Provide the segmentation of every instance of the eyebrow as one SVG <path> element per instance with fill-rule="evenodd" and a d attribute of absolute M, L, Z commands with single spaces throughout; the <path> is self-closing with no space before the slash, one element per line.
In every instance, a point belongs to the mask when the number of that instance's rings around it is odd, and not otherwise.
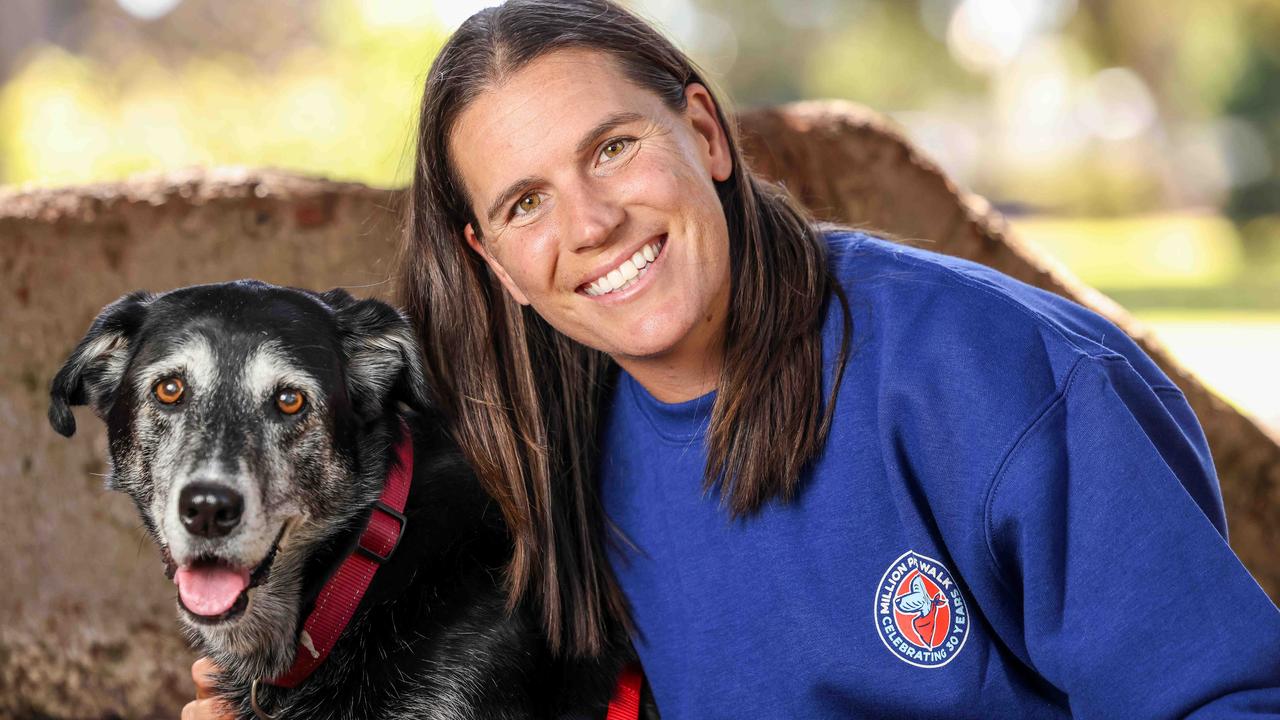
<path fill-rule="evenodd" d="M 486 212 L 486 217 L 489 223 L 493 223 L 496 217 L 509 200 L 518 193 L 522 192 L 528 187 L 537 183 L 538 178 L 531 176 L 527 176 L 519 179 L 507 186 L 490 205 Z"/>
<path fill-rule="evenodd" d="M 632 111 L 619 111 L 608 116 L 584 135 L 575 148 L 575 154 L 580 155 L 590 148 L 601 135 L 618 126 L 645 119 L 643 115 Z M 538 183 L 539 179 L 532 176 L 525 176 L 508 185 L 496 198 L 487 209 L 486 214 L 488 220 L 491 224 L 505 205 L 515 196 L 529 187 Z"/>
<path fill-rule="evenodd" d="M 620 111 L 610 115 L 585 134 L 574 150 L 576 154 L 581 154 L 590 148 L 600 136 L 618 126 L 625 124 L 642 120 L 643 116 L 638 113 L 630 111 Z"/>

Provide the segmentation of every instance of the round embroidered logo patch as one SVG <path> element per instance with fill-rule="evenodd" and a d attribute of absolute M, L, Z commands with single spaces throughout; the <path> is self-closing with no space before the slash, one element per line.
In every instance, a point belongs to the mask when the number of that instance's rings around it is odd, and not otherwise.
<path fill-rule="evenodd" d="M 878 585 L 875 604 L 875 619 L 881 640 L 896 657 L 911 665 L 924 668 L 940 667 L 951 661 L 961 650 L 967 637 L 970 621 L 967 605 L 949 570 L 941 562 L 908 550 L 890 565 Z"/>

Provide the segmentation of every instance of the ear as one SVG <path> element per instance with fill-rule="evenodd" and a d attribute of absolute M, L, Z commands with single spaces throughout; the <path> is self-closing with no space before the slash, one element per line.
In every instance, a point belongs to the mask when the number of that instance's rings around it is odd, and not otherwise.
<path fill-rule="evenodd" d="M 484 245 L 482 240 L 475 233 L 472 226 L 469 222 L 464 229 L 464 236 L 468 245 L 482 257 L 507 291 L 517 303 L 527 306 L 529 302 L 527 297 L 513 281 L 506 271 Z"/>
<path fill-rule="evenodd" d="M 364 420 L 371 420 L 383 412 L 389 402 L 402 402 L 416 409 L 425 410 L 432 405 L 423 371 L 419 345 L 409 320 L 392 306 L 377 300 L 356 300 L 344 290 L 334 289 L 322 294 L 321 298 L 334 310 L 342 342 L 346 368 L 347 390 L 357 414 Z"/>
<path fill-rule="evenodd" d="M 113 402 L 128 361 L 130 345 L 146 316 L 148 306 L 155 297 L 141 290 L 123 297 L 103 309 L 51 383 L 48 417 L 53 428 L 63 436 L 72 437 L 76 428 L 75 418 L 69 407 L 89 404 L 99 417 L 105 417 Z"/>
<path fill-rule="evenodd" d="M 701 160 L 715 181 L 722 182 L 731 177 L 733 170 L 733 160 L 729 151 L 728 136 L 721 122 L 715 101 L 708 89 L 700 83 L 690 83 L 685 89 L 686 104 L 685 115 L 695 132 L 705 144 L 701 148 Z"/>

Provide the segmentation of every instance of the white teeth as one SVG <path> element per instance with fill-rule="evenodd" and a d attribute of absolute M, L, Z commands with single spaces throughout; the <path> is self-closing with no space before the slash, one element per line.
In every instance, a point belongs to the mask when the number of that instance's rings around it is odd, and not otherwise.
<path fill-rule="evenodd" d="M 653 262 L 661 251 L 663 241 L 659 241 L 648 244 L 639 250 L 613 270 L 589 284 L 584 291 L 587 295 L 594 297 L 610 293 L 621 288 L 628 286 L 644 273 L 649 264 Z"/>

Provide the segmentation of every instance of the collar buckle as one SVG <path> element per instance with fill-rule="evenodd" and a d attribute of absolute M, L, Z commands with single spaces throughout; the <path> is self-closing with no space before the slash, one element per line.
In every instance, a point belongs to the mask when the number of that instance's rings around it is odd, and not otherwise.
<path fill-rule="evenodd" d="M 356 552 L 380 565 L 384 564 L 391 558 L 398 546 L 407 527 L 407 519 L 405 515 L 390 506 L 380 499 L 374 504 L 374 514 L 370 517 L 369 524 L 357 545 Z M 394 537 L 389 539 L 390 529 L 388 525 L 393 522 L 397 524 Z M 379 511 L 385 516 L 378 516 Z"/>

